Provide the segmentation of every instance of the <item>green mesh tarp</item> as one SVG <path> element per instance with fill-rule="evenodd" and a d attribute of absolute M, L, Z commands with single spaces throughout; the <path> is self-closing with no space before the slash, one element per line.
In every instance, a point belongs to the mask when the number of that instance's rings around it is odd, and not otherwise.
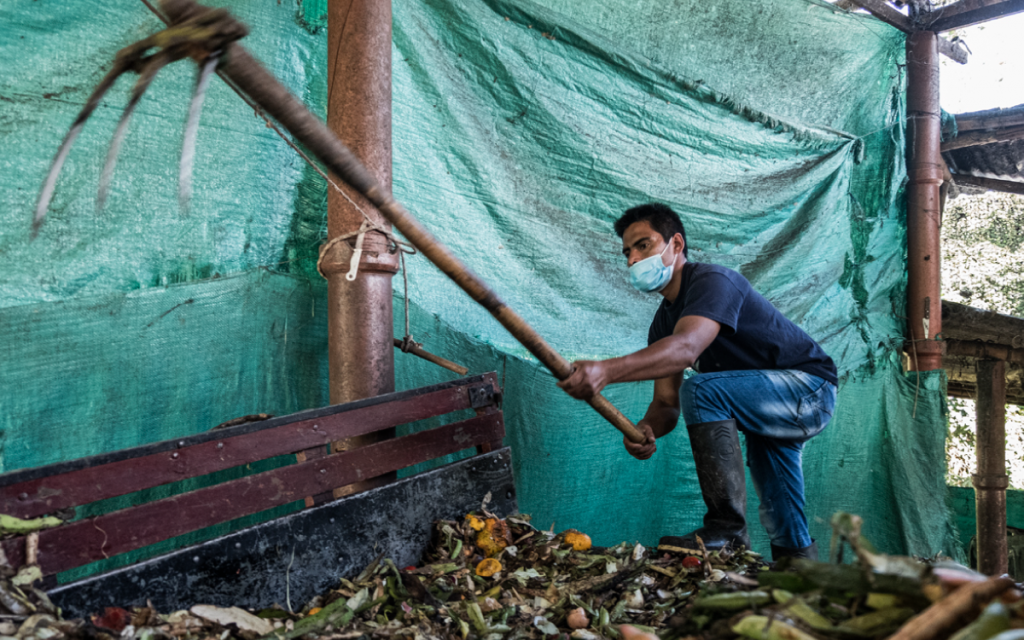
<path fill-rule="evenodd" d="M 903 331 L 905 226 L 903 210 L 903 36 L 886 25 L 809 0 L 614 0 L 595 6 L 563 1 L 435 0 L 394 4 L 394 193 L 442 240 L 568 358 L 610 357 L 642 348 L 657 299 L 631 290 L 611 223 L 627 207 L 647 201 L 668 202 L 685 218 L 691 258 L 736 268 L 835 357 L 842 377 L 837 414 L 828 430 L 808 445 L 805 456 L 812 535 L 828 538 L 827 518 L 839 508 L 865 516 L 867 535 L 891 552 L 954 552 L 944 498 L 944 379 L 938 374 L 904 377 L 896 359 Z M 224 85 L 212 84 L 200 130 L 192 212 L 180 215 L 175 196 L 180 134 L 195 69 L 183 63 L 162 73 L 134 116 L 106 211 L 95 213 L 93 200 L 104 149 L 131 84 L 125 79 L 97 112 L 67 162 L 47 224 L 31 242 L 29 222 L 37 191 L 61 137 L 117 49 L 159 28 L 159 23 L 136 1 L 11 0 L 0 6 L 1 223 L 0 329 L 4 332 L 0 419 L 3 471 L 43 464 L 203 431 L 232 417 L 259 412 L 282 414 L 327 403 L 325 286 L 315 271 L 317 248 L 325 236 L 326 185 Z M 408 260 L 413 334 L 430 350 L 479 371 L 496 370 L 505 384 L 505 413 L 521 508 L 544 527 L 579 527 L 601 544 L 656 538 L 696 527 L 703 512 L 684 428 L 663 439 L 652 461 L 628 458 L 618 434 L 586 405 L 570 399 L 502 328 L 421 257 Z M 322 1 L 259 3 L 222 2 L 253 27 L 245 44 L 319 114 L 326 108 L 326 34 Z M 397 354 L 397 388 L 422 386 L 455 376 L 420 360 Z M 650 382 L 609 387 L 605 395 L 636 421 L 652 395 Z M 766 549 L 752 489 L 748 508 L 756 548 Z"/>

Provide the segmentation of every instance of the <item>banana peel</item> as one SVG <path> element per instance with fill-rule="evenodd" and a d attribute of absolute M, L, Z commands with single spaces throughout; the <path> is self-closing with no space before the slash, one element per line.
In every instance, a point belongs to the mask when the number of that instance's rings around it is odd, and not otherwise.
<path fill-rule="evenodd" d="M 894 631 L 915 614 L 915 610 L 905 607 L 895 607 L 886 609 L 882 609 L 846 620 L 835 627 L 836 631 L 847 635 L 876 636 L 890 633 Z"/>
<path fill-rule="evenodd" d="M 15 576 L 11 578 L 11 583 L 16 586 L 21 587 L 28 586 L 42 579 L 42 571 L 38 565 L 26 565 L 21 567 Z"/>
<path fill-rule="evenodd" d="M 949 640 L 987 640 L 1011 628 L 1011 619 L 1009 609 L 1000 602 L 995 602 L 987 606 L 976 620 L 953 635 Z"/>
<path fill-rule="evenodd" d="M 749 608 L 769 604 L 772 600 L 772 596 L 764 591 L 739 591 L 727 593 L 720 593 L 703 597 L 695 601 L 693 608 L 712 611 L 738 611 Z"/>
<path fill-rule="evenodd" d="M 802 622 L 817 631 L 831 631 L 835 628 L 831 621 L 826 618 L 804 601 L 794 598 L 787 604 L 783 610 L 785 614 Z"/>
<path fill-rule="evenodd" d="M 0 535 L 25 535 L 42 530 L 58 526 L 64 523 L 62 520 L 52 516 L 48 516 L 32 519 L 23 519 L 4 514 L 0 514 Z"/>
<path fill-rule="evenodd" d="M 761 615 L 751 615 L 743 618 L 732 627 L 733 632 L 752 640 L 817 640 L 815 637 L 787 623 Z"/>

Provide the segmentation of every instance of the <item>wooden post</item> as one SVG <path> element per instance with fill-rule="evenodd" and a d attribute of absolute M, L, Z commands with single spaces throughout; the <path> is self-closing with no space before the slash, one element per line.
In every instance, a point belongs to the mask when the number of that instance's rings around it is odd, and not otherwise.
<path fill-rule="evenodd" d="M 1005 403 L 1006 397 L 1005 360 L 983 358 L 977 360 L 976 442 L 977 472 L 972 478 L 976 493 L 976 507 L 978 570 L 987 575 L 1002 575 L 1008 571 L 1008 552 L 1006 530 L 1006 489 L 1009 481 L 1005 471 Z"/>

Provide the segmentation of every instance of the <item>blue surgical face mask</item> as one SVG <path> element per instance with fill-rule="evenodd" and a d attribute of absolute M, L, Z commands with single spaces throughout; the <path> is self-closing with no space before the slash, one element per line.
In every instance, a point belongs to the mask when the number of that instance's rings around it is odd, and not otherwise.
<path fill-rule="evenodd" d="M 671 245 L 670 241 L 660 254 L 646 258 L 635 263 L 629 269 L 630 282 L 639 291 L 649 293 L 661 291 L 670 281 L 673 271 L 672 265 L 665 265 L 662 260 L 662 256 Z"/>

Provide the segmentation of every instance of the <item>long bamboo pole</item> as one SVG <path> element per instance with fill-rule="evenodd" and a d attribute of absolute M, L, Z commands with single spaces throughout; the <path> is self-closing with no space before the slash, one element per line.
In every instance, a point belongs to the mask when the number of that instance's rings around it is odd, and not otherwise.
<path fill-rule="evenodd" d="M 505 304 L 487 284 L 467 267 L 410 214 L 393 196 L 390 191 L 378 183 L 346 146 L 243 47 L 235 42 L 227 46 L 225 63 L 219 68 L 224 75 L 286 129 L 336 175 L 360 193 L 378 209 L 406 239 L 472 298 L 486 309 L 532 354 L 560 380 L 566 379 L 572 372 L 572 365 L 548 344 L 523 318 Z M 646 439 L 627 418 L 599 393 L 587 402 L 632 442 L 641 443 Z M 207 9 L 190 0 L 161 0 L 161 7 L 174 24 Z"/>

